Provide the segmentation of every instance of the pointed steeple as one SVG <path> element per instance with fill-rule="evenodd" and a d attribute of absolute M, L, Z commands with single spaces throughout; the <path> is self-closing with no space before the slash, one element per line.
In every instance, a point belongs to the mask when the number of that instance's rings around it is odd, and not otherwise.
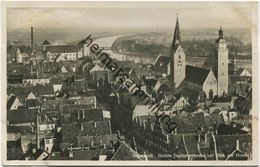
<path fill-rule="evenodd" d="M 223 30 L 222 31 L 222 26 L 220 26 L 219 33 L 219 39 L 224 39 Z"/>
<path fill-rule="evenodd" d="M 224 33 L 221 25 L 218 32 L 219 35 L 218 40 L 217 38 L 216 43 L 219 43 L 221 41 L 225 41 L 224 38 Z"/>
<path fill-rule="evenodd" d="M 179 25 L 178 16 L 178 12 L 177 14 L 177 18 L 175 28 L 173 41 L 172 46 L 172 50 L 175 50 L 177 47 L 181 42 L 181 38 Z"/>

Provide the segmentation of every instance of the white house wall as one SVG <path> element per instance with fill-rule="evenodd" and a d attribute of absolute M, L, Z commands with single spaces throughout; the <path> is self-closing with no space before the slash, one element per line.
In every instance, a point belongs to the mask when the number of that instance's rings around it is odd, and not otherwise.
<path fill-rule="evenodd" d="M 207 97 L 208 99 L 209 97 L 209 91 L 212 90 L 213 92 L 213 96 L 217 95 L 217 81 L 212 71 L 210 71 L 206 79 L 203 84 L 203 91 L 206 93 Z"/>

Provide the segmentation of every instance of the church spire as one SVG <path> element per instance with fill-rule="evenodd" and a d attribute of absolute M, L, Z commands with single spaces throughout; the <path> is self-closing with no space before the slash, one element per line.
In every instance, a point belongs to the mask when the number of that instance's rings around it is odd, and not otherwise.
<path fill-rule="evenodd" d="M 175 28 L 173 41 L 172 48 L 174 51 L 181 42 L 180 30 L 179 25 L 178 16 L 178 12 L 177 14 L 177 18 Z"/>
<path fill-rule="evenodd" d="M 222 31 L 222 26 L 220 26 L 219 33 L 219 39 L 224 39 L 223 30 Z"/>

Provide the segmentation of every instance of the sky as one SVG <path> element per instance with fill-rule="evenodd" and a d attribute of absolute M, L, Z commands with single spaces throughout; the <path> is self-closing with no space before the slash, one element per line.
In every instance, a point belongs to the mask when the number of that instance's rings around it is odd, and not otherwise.
<path fill-rule="evenodd" d="M 221 25 L 226 28 L 250 28 L 252 24 L 256 24 L 256 20 L 252 8 L 256 6 L 256 3 L 250 2 L 210 2 L 166 2 L 162 3 L 148 2 L 144 2 L 146 3 L 115 4 L 101 5 L 103 4 L 81 5 L 57 4 L 46 6 L 41 6 L 41 8 L 35 8 L 26 6 L 7 9 L 7 29 L 28 28 L 32 26 L 39 28 L 85 28 L 89 27 L 94 28 L 165 28 L 174 27 L 177 13 L 179 18 L 180 26 L 188 29 L 193 28 L 215 28 Z"/>

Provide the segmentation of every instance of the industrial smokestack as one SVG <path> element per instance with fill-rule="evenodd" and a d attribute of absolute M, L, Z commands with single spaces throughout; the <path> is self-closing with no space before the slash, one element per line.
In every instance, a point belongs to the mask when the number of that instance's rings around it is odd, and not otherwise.
<path fill-rule="evenodd" d="M 34 48 L 33 47 L 33 27 L 31 27 L 31 49 L 32 53 Z"/>

